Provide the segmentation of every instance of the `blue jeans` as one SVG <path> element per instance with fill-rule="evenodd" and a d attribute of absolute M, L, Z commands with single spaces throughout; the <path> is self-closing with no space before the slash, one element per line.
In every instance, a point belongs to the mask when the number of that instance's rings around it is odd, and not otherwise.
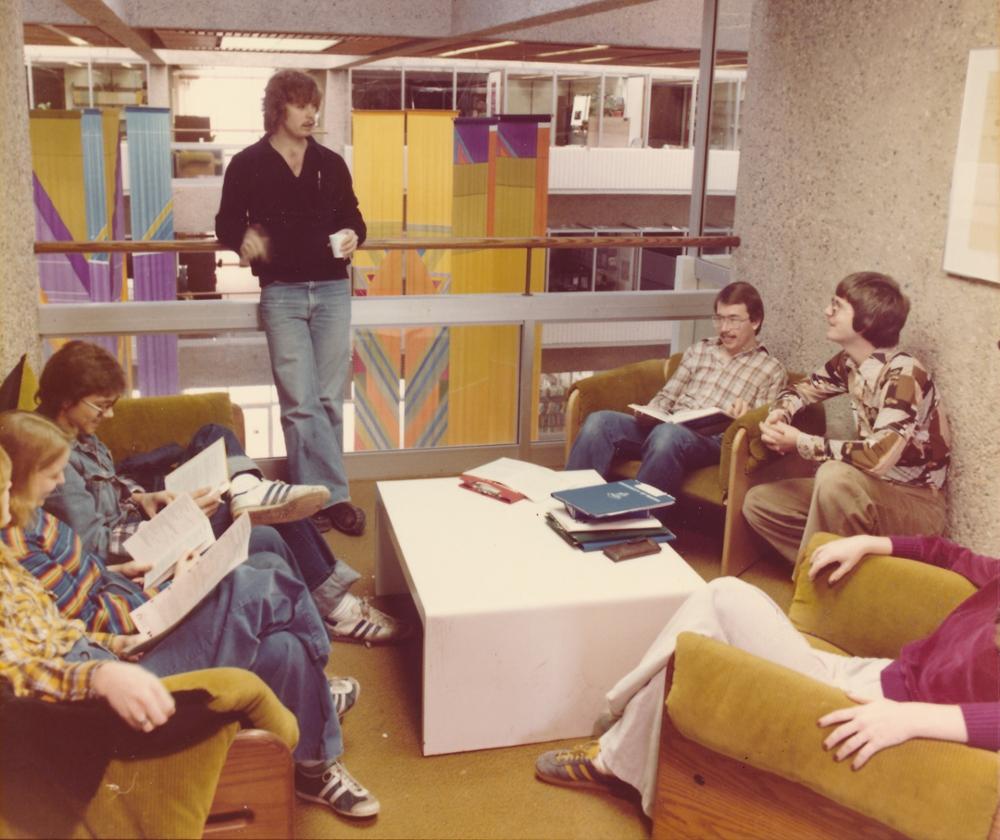
<path fill-rule="evenodd" d="M 627 414 L 613 411 L 600 411 L 589 414 L 569 454 L 566 470 L 593 468 L 607 480 L 613 460 L 617 457 L 640 460 L 641 465 L 636 478 L 676 497 L 685 474 L 696 469 L 719 461 L 722 435 L 705 436 L 677 424 L 661 423 L 651 428 Z"/>
<path fill-rule="evenodd" d="M 269 568 L 253 557 L 255 552 L 265 552 L 262 556 L 277 555 L 308 587 L 321 615 L 326 615 L 334 609 L 360 574 L 346 563 L 337 559 L 314 525 L 306 520 L 269 526 L 253 526 L 251 533 L 250 550 L 251 556 L 247 563 L 253 566 Z M 189 460 L 220 437 L 225 440 L 230 477 L 242 472 L 260 473 L 257 464 L 248 457 L 235 433 L 229 428 L 214 424 L 208 424 L 197 431 L 186 448 L 182 460 Z M 222 504 L 210 519 L 214 533 L 218 537 L 228 528 L 232 521 L 228 505 Z"/>
<path fill-rule="evenodd" d="M 351 375 L 351 341 L 350 337 L 351 291 L 347 279 L 315 282 L 272 283 L 262 288 L 259 313 L 267 338 L 273 376 L 278 392 L 290 477 L 295 483 L 321 485 L 331 490 L 331 504 L 350 498 L 343 460 L 343 394 Z"/>
<path fill-rule="evenodd" d="M 141 658 L 140 665 L 160 677 L 210 667 L 242 667 L 257 674 L 297 718 L 301 737 L 294 753 L 296 761 L 328 761 L 338 758 L 343 752 L 342 735 L 324 671 L 329 653 L 329 640 L 322 621 L 302 582 L 285 572 L 250 568 L 244 564 L 233 571 L 182 621 Z M 82 639 L 65 658 L 72 661 L 115 658 L 106 649 Z"/>

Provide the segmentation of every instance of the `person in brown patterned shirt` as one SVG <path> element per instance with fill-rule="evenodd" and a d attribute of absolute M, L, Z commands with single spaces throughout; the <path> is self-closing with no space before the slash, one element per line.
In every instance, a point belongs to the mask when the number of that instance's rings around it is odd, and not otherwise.
<path fill-rule="evenodd" d="M 816 531 L 828 531 L 842 535 L 910 533 L 921 535 L 942 535 L 946 525 L 945 483 L 950 459 L 950 433 L 936 384 L 919 360 L 896 346 L 909 311 L 909 302 L 893 278 L 876 272 L 858 272 L 841 280 L 825 313 L 828 322 L 827 337 L 843 349 L 807 379 L 783 391 L 761 427 L 764 444 L 780 453 L 795 451 L 803 459 L 821 463 L 814 477 L 784 480 L 751 488 L 742 509 L 749 524 L 792 564 Z M 855 439 L 839 440 L 807 434 L 790 425 L 793 418 L 804 406 L 845 393 L 849 394 L 856 427 Z"/>

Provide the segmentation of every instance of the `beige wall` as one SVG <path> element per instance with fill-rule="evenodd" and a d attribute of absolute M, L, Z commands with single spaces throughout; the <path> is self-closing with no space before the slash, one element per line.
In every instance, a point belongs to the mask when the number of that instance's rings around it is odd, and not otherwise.
<path fill-rule="evenodd" d="M 873 269 L 895 275 L 913 302 L 902 344 L 924 360 L 939 382 L 952 422 L 954 454 L 950 483 L 950 534 L 981 551 L 1000 556 L 1000 286 L 948 276 L 942 267 L 950 185 L 969 49 L 998 45 L 997 0 L 902 0 L 805 3 L 794 0 L 756 0 L 752 19 L 747 100 L 735 222 L 743 243 L 734 261 L 738 276 L 761 287 L 768 308 L 769 344 L 792 368 L 812 368 L 837 349 L 825 340 L 821 311 L 839 277 L 856 270 Z M 838 408 L 834 419 L 843 427 L 845 412 Z"/>
<path fill-rule="evenodd" d="M 0 6 L 0 174 L 0 256 L 0 380 L 22 353 L 29 352 L 37 365 L 37 270 L 33 254 L 34 222 L 31 182 L 31 166 L 20 2 L 2 2 Z"/>

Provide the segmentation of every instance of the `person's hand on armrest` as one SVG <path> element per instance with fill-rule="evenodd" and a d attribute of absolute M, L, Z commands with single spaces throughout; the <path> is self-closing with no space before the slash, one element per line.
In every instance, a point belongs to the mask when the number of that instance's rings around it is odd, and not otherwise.
<path fill-rule="evenodd" d="M 751 406 L 743 399 L 737 398 L 728 409 L 726 413 L 733 418 L 737 418 L 750 410 Z"/>
<path fill-rule="evenodd" d="M 849 573 L 867 556 L 873 554 L 892 554 L 892 542 L 890 538 L 866 535 L 856 535 L 825 543 L 814 552 L 809 562 L 808 577 L 814 581 L 824 568 L 834 566 L 827 581 L 832 585 Z"/>
<path fill-rule="evenodd" d="M 138 731 L 149 732 L 167 722 L 175 710 L 174 699 L 156 676 L 138 665 L 122 662 L 102 662 L 94 671 L 91 682 L 91 696 L 106 700 L 111 707 L 129 726 Z"/>
<path fill-rule="evenodd" d="M 838 762 L 855 754 L 851 767 L 857 771 L 877 752 L 916 737 L 921 737 L 963 743 L 968 742 L 968 734 L 961 706 L 914 702 L 898 702 L 883 698 L 872 700 L 847 693 L 858 705 L 836 710 L 820 718 L 817 724 L 822 727 L 837 725 L 824 741 L 824 749 L 836 749 L 834 756 Z"/>
<path fill-rule="evenodd" d="M 787 415 L 782 409 L 775 409 L 770 412 L 767 417 L 760 425 L 761 439 L 765 446 L 773 451 L 783 454 L 796 450 L 799 436 L 801 432 L 787 421 Z"/>

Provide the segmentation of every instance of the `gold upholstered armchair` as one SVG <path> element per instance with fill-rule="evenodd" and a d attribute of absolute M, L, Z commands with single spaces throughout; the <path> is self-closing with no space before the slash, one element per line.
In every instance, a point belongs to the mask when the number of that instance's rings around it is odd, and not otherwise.
<path fill-rule="evenodd" d="M 858 772 L 847 761 L 838 763 L 821 745 L 829 730 L 816 726 L 822 714 L 851 704 L 844 692 L 703 636 L 687 633 L 680 636 L 668 688 L 661 740 L 653 838 L 848 838 L 918 838 L 922 840 L 993 840 L 1000 835 L 997 819 L 999 754 L 959 744 L 918 738 L 879 752 Z M 950 571 L 900 558 L 871 557 L 835 586 L 799 573 L 789 617 L 814 647 L 852 655 L 893 658 L 905 643 L 929 635 L 953 608 L 976 590 L 968 580 Z M 806 553 L 835 537 L 817 533 Z"/>
<path fill-rule="evenodd" d="M 163 680 L 177 702 L 177 713 L 160 729 L 147 734 L 133 732 L 103 702 L 53 703 L 5 695 L 0 703 L 0 729 L 4 741 L 3 778 L 0 787 L 0 837 L 162 837 L 263 838 L 292 836 L 294 802 L 292 749 L 299 739 L 296 719 L 257 676 L 241 669 L 216 668 L 175 675 Z"/>
<path fill-rule="evenodd" d="M 723 509 L 725 518 L 721 568 L 722 574 L 738 575 L 754 562 L 759 556 L 758 542 L 742 514 L 743 499 L 751 485 L 784 477 L 801 465 L 798 457 L 779 457 L 761 443 L 758 425 L 767 415 L 766 406 L 748 412 L 733 421 L 724 433 L 720 463 L 692 471 L 684 480 L 681 495 L 700 504 Z M 627 412 L 629 403 L 643 404 L 649 401 L 675 372 L 680 363 L 681 354 L 675 354 L 665 360 L 657 359 L 634 363 L 593 375 L 574 384 L 567 399 L 565 429 L 566 459 L 587 415 L 598 410 L 613 410 Z M 812 434 L 823 434 L 825 430 L 825 413 L 821 403 L 806 408 L 794 421 L 797 427 Z M 639 460 L 619 460 L 613 467 L 616 478 L 629 478 L 637 475 Z M 800 379 L 801 375 L 790 375 L 791 382 Z"/>

